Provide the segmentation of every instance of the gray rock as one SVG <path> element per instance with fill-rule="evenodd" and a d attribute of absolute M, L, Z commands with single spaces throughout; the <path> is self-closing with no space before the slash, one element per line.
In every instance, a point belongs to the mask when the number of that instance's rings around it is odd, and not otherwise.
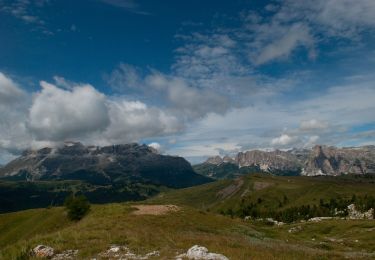
<path fill-rule="evenodd" d="M 196 245 L 192 246 L 187 252 L 188 253 L 182 254 L 177 256 L 176 259 L 180 259 L 185 258 L 196 260 L 228 260 L 230 259 L 221 254 L 214 253 L 210 253 L 207 248 L 202 246 Z"/>
<path fill-rule="evenodd" d="M 33 255 L 38 258 L 51 258 L 54 254 L 54 249 L 51 247 L 44 245 L 37 245 L 32 251 Z"/>
<path fill-rule="evenodd" d="M 325 146 L 317 145 L 310 150 L 306 149 L 294 149 L 287 151 L 276 150 L 267 152 L 267 151 L 254 150 L 239 153 L 233 158 L 226 156 L 222 158 L 218 156 L 209 159 L 204 163 L 219 166 L 225 163 L 231 163 L 239 168 L 256 166 L 262 171 L 272 173 L 278 175 L 289 175 L 298 174 L 308 176 L 326 175 L 335 176 L 343 174 L 371 174 L 375 173 L 375 146 L 352 147 L 342 148 L 338 148 L 330 146 Z"/>

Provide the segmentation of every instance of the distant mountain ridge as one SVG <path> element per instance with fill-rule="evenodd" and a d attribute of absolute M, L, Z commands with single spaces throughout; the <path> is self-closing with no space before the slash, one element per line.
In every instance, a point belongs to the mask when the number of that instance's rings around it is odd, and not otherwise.
<path fill-rule="evenodd" d="M 202 164 L 193 167 L 199 173 L 216 178 L 222 178 L 223 174 L 220 168 L 232 169 L 232 172 L 226 174 L 234 174 L 244 172 L 241 168 L 259 169 L 260 172 L 270 173 L 278 175 L 296 175 L 313 176 L 322 175 L 337 176 L 343 174 L 371 174 L 375 173 L 375 146 L 368 146 L 339 148 L 331 146 L 317 145 L 310 149 L 294 149 L 286 151 L 274 150 L 276 151 L 268 151 L 253 150 L 239 153 L 234 157 L 225 156 L 223 157 L 217 156 L 209 158 Z"/>
<path fill-rule="evenodd" d="M 133 144 L 114 145 L 101 147 L 97 146 L 85 146 L 78 142 L 67 142 L 62 147 L 56 148 L 45 148 L 37 150 L 27 150 L 22 155 L 1 168 L 0 169 L 0 178 L 11 180 L 24 180 L 29 181 L 52 180 L 82 180 L 90 183 L 104 185 L 129 181 L 135 181 L 176 188 L 186 187 L 204 183 L 210 181 L 207 177 L 195 173 L 191 166 L 185 159 L 181 157 L 161 155 L 154 149 L 146 145 Z"/>

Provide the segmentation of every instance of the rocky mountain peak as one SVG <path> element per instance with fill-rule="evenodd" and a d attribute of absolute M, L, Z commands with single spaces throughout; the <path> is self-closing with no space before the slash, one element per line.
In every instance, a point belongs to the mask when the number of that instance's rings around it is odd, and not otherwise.
<path fill-rule="evenodd" d="M 136 143 L 112 145 L 103 147 L 95 146 L 86 146 L 78 142 L 66 142 L 63 146 L 56 148 L 46 148 L 26 151 L 18 158 L 12 161 L 0 169 L 0 177 L 11 179 L 34 181 L 35 180 L 70 180 L 75 179 L 104 184 L 131 179 L 145 179 L 146 182 L 174 187 L 185 187 L 194 184 L 207 182 L 209 179 L 194 172 L 191 166 L 184 158 L 157 154 L 154 149 L 146 145 L 141 145 Z"/>
<path fill-rule="evenodd" d="M 288 151 L 284 151 L 278 150 L 270 151 L 252 150 L 238 153 L 234 160 L 227 156 L 223 158 L 219 156 L 210 158 L 205 162 L 206 164 L 219 165 L 224 162 L 228 162 L 239 167 L 248 167 L 257 166 L 263 171 L 279 174 L 288 173 L 297 173 L 308 176 L 325 175 L 358 174 L 375 173 L 375 146 L 354 147 L 338 148 L 333 146 L 317 145 L 310 149 L 292 149 Z"/>

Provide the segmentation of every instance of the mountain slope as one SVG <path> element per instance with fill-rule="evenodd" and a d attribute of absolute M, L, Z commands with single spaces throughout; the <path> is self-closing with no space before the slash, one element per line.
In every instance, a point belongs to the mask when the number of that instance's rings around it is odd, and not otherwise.
<path fill-rule="evenodd" d="M 121 204 L 93 205 L 88 215 L 78 222 L 67 222 L 63 208 L 41 209 L 31 210 L 14 213 L 0 214 L 0 259 L 25 259 L 29 249 L 41 244 L 53 247 L 58 254 L 66 250 L 78 250 L 77 259 L 101 259 L 98 255 L 102 252 L 106 252 L 111 244 L 122 245 L 127 247 L 138 255 L 144 255 L 155 250 L 160 253 L 160 257 L 153 257 L 148 259 L 175 259 L 177 255 L 187 251 L 191 247 L 196 244 L 207 247 L 211 252 L 216 252 L 224 255 L 231 259 L 241 260 L 254 259 L 374 259 L 375 241 L 373 237 L 373 220 L 353 221 L 331 221 L 316 223 L 302 223 L 280 226 L 271 226 L 242 220 L 238 218 L 232 218 L 183 206 L 176 211 L 160 215 L 135 214 L 137 205 L 122 203 Z M 29 226 L 31 221 L 37 221 L 36 229 Z M 293 233 L 288 231 L 293 228 L 301 231 Z M 45 224 L 46 229 L 42 228 Z"/>
<path fill-rule="evenodd" d="M 46 207 L 50 205 L 61 205 L 65 197 L 72 193 L 84 194 L 91 202 L 100 203 L 116 202 L 134 200 L 143 200 L 165 189 L 187 187 L 212 181 L 212 179 L 195 173 L 191 166 L 184 158 L 160 155 L 151 148 L 145 145 L 132 144 L 101 147 L 86 147 L 79 143 L 67 143 L 58 149 L 46 148 L 35 151 L 26 151 L 19 157 L 0 169 L 0 212 L 6 212 L 38 207 Z"/>
<path fill-rule="evenodd" d="M 235 212 L 247 205 L 256 204 L 259 210 L 283 211 L 289 208 L 298 207 L 304 205 L 319 205 L 321 199 L 325 202 L 335 199 L 351 199 L 354 195 L 358 197 L 370 196 L 375 197 L 375 178 L 371 176 L 345 177 L 333 177 L 323 176 L 314 178 L 301 176 L 295 177 L 291 176 L 287 177 L 283 177 L 260 174 L 250 174 L 233 179 L 220 180 L 210 183 L 193 187 L 162 193 L 150 200 L 156 203 L 171 203 L 179 205 L 187 205 L 196 208 L 218 212 L 227 212 L 229 209 Z"/>
<path fill-rule="evenodd" d="M 22 156 L 9 163 L 0 170 L 0 177 L 9 180 L 24 180 L 28 181 L 47 180 L 80 180 L 95 184 L 106 185 L 104 184 L 120 183 L 130 180 L 134 182 L 137 181 L 176 188 L 186 187 L 207 182 L 210 180 L 206 177 L 196 174 L 189 163 L 184 159 L 180 157 L 166 156 L 158 154 L 151 148 L 145 145 L 132 144 L 108 146 L 104 147 L 86 147 L 79 143 L 66 143 L 63 147 L 55 149 L 50 148 L 46 148 L 35 151 L 25 151 Z"/>

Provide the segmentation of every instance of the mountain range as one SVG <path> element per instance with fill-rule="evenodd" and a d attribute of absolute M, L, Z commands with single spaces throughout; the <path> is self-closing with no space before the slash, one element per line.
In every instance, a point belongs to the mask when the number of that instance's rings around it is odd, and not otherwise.
<path fill-rule="evenodd" d="M 95 146 L 86 146 L 77 142 L 67 142 L 63 146 L 55 148 L 45 148 L 37 150 L 27 150 L 19 157 L 0 168 L 0 212 L 7 212 L 30 208 L 44 207 L 62 204 L 67 196 L 72 193 L 85 195 L 91 202 L 100 203 L 143 200 L 157 194 L 162 190 L 188 187 L 213 181 L 211 178 L 196 173 L 190 164 L 182 157 L 162 155 L 151 147 L 134 143 L 130 144 L 114 145 L 101 147 Z"/>
<path fill-rule="evenodd" d="M 8 180 L 34 181 L 79 180 L 85 181 L 89 183 L 103 185 L 116 183 L 120 183 L 126 181 L 140 181 L 157 185 L 163 185 L 168 187 L 179 188 L 191 186 L 208 182 L 208 178 L 195 173 L 191 166 L 185 159 L 181 157 L 161 155 L 154 149 L 146 145 L 141 145 L 134 143 L 130 144 L 106 146 L 102 147 L 94 146 L 85 146 L 78 142 L 66 142 L 62 147 L 56 148 L 45 148 L 38 150 L 27 150 L 23 154 L 0 169 L 0 178 Z"/>
<path fill-rule="evenodd" d="M 218 156 L 208 158 L 204 163 L 194 166 L 196 172 L 215 178 L 225 178 L 232 177 L 239 174 L 253 172 L 260 172 L 269 173 L 277 175 L 295 175 L 312 176 L 323 175 L 336 176 L 344 174 L 371 174 L 375 173 L 375 146 L 350 147 L 340 148 L 329 146 L 316 145 L 311 149 L 293 149 L 285 151 L 278 150 L 270 151 L 253 150 L 239 153 L 235 157 L 226 156 L 222 157 Z"/>

